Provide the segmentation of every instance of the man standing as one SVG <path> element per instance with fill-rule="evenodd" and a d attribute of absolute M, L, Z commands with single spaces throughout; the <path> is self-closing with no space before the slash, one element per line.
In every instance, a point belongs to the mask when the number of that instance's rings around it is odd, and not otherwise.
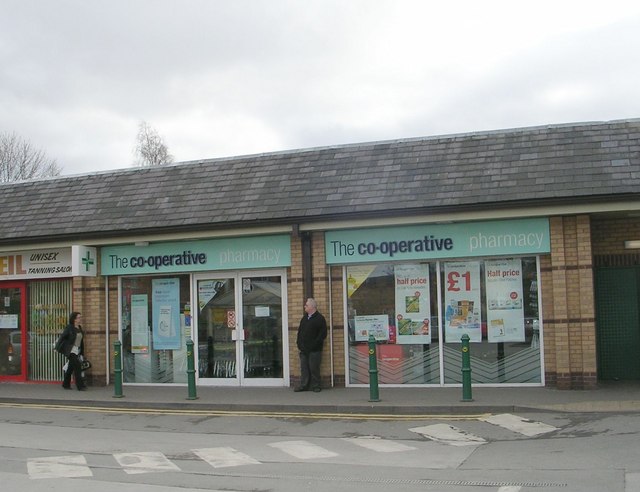
<path fill-rule="evenodd" d="M 293 390 L 297 392 L 311 389 L 315 392 L 321 392 L 321 387 L 320 368 L 323 345 L 325 339 L 327 335 L 327 327 L 325 318 L 317 310 L 317 302 L 312 298 L 308 298 L 304 306 L 305 313 L 300 322 L 297 337 L 297 346 L 299 350 L 301 369 L 301 378 L 300 385 Z"/>

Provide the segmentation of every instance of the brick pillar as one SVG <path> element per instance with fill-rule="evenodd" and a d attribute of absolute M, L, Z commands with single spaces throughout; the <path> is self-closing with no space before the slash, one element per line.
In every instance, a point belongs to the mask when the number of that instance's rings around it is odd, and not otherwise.
<path fill-rule="evenodd" d="M 73 310 L 78 311 L 82 314 L 82 324 L 85 335 L 85 356 L 92 361 L 92 367 L 87 373 L 87 378 L 91 385 L 106 385 L 105 318 L 104 277 L 73 277 Z"/>
<path fill-rule="evenodd" d="M 291 385 L 299 384 L 300 376 L 299 357 L 296 342 L 297 331 L 301 317 L 304 313 L 304 273 L 302 263 L 302 242 L 300 237 L 292 236 L 291 243 L 291 267 L 288 279 L 289 345 L 289 350 Z M 312 269 L 313 294 L 318 304 L 318 310 L 325 316 L 329 330 L 331 326 L 329 311 L 328 267 L 325 262 L 324 233 L 320 232 L 314 232 L 311 237 L 312 249 Z M 329 344 L 332 337 L 328 336 L 325 343 L 321 367 L 322 386 L 329 387 L 331 383 L 331 348 Z M 334 336 L 334 348 L 337 343 Z"/>
<path fill-rule="evenodd" d="M 288 313 L 289 347 L 290 385 L 295 386 L 299 384 L 300 376 L 299 356 L 296 344 L 296 338 L 298 326 L 303 313 L 304 297 L 303 269 L 302 262 L 302 242 L 300 236 L 292 235 L 291 240 L 291 266 L 288 272 L 287 285 Z"/>
<path fill-rule="evenodd" d="M 551 239 L 551 284 L 543 284 L 543 303 L 553 307 L 544 311 L 545 333 L 545 346 L 547 378 L 550 384 L 554 383 L 560 389 L 578 389 L 596 387 L 596 377 L 595 308 L 594 304 L 590 220 L 588 216 L 555 217 L 550 219 Z"/>

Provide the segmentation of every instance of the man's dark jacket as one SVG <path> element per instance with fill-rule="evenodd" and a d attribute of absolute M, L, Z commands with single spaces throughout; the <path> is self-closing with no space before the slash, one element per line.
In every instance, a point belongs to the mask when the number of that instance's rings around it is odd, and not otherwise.
<path fill-rule="evenodd" d="M 317 352 L 323 350 L 323 343 L 327 335 L 327 326 L 326 321 L 322 314 L 317 311 L 309 318 L 306 312 L 300 322 L 297 337 L 297 346 L 300 351 L 304 353 Z"/>

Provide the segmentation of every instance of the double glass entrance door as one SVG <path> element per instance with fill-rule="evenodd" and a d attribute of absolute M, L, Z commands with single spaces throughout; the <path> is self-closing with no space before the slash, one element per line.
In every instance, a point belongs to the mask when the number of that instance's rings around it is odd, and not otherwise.
<path fill-rule="evenodd" d="M 197 313 L 195 321 L 197 325 L 198 373 L 200 384 L 225 385 L 267 386 L 282 385 L 285 377 L 284 344 L 286 333 L 286 315 L 283 317 L 284 295 L 283 274 L 259 274 L 243 274 L 219 276 L 197 276 L 194 281 L 197 292 Z"/>

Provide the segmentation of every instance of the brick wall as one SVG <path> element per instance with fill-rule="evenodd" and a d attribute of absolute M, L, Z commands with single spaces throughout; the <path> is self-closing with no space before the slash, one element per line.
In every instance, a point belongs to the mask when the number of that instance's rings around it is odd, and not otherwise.
<path fill-rule="evenodd" d="M 551 256 L 543 258 L 541 266 L 542 272 L 542 315 L 544 323 L 545 375 L 547 384 L 556 386 L 560 389 L 579 389 L 596 387 L 597 381 L 595 323 L 593 274 L 590 218 L 586 215 L 565 217 L 554 217 L 550 219 L 551 244 Z"/>
<path fill-rule="evenodd" d="M 82 324 L 85 335 L 85 355 L 92 362 L 92 367 L 86 374 L 89 384 L 93 385 L 104 386 L 106 382 L 105 336 L 105 300 L 104 277 L 73 277 L 73 310 L 80 312 L 82 316 Z"/>
<path fill-rule="evenodd" d="M 621 218 L 617 219 L 607 218 L 592 218 L 592 233 L 593 255 L 634 255 L 640 253 L 640 250 L 627 250 L 624 246 L 624 242 L 630 240 L 640 240 L 640 218 Z"/>

